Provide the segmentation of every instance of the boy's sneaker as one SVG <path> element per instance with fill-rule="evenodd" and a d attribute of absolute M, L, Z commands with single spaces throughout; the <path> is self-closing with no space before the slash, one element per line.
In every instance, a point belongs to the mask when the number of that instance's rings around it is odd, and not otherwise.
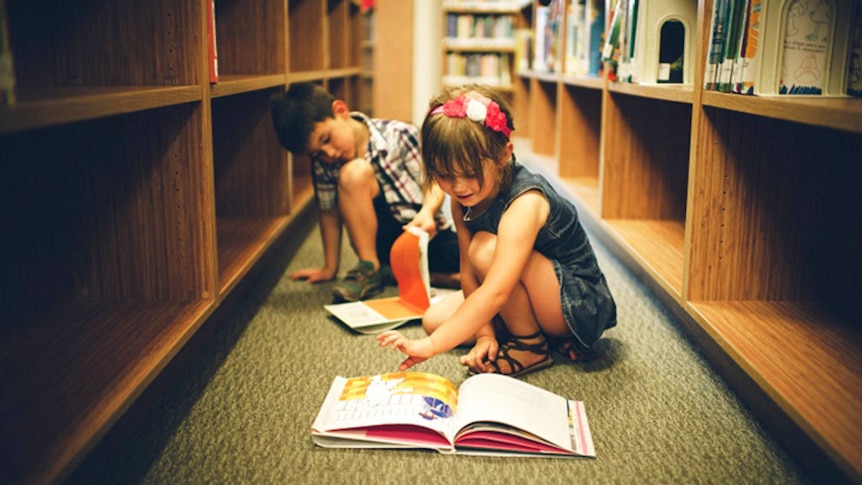
<path fill-rule="evenodd" d="M 357 266 L 350 270 L 342 281 L 333 287 L 332 291 L 336 298 L 346 301 L 358 301 L 380 293 L 383 289 L 382 278 L 379 270 L 375 270 L 372 263 L 368 261 L 360 261 Z"/>
<path fill-rule="evenodd" d="M 386 264 L 381 264 L 379 271 L 381 275 L 381 281 L 384 286 L 397 286 L 397 281 L 395 277 L 392 269 L 390 265 Z"/>

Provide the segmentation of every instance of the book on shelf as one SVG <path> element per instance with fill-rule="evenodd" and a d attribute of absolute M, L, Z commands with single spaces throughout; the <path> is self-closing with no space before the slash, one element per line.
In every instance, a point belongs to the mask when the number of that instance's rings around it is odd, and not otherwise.
<path fill-rule="evenodd" d="M 585 68 L 587 76 L 598 76 L 602 68 L 601 58 L 602 48 L 602 40 L 605 30 L 605 4 L 604 0 L 586 0 L 585 4 L 583 38 L 584 36 L 583 47 L 584 58 L 586 66 Z"/>
<path fill-rule="evenodd" d="M 515 30 L 515 37 L 516 41 L 514 55 L 514 66 L 518 71 L 522 71 L 530 69 L 533 56 L 533 42 L 534 36 L 531 29 L 523 28 Z"/>
<path fill-rule="evenodd" d="M 739 73 L 736 68 L 740 54 L 741 38 L 745 21 L 747 14 L 747 0 L 729 0 L 726 18 L 727 25 L 725 37 L 723 59 L 720 68 L 716 89 L 721 92 L 731 92 L 731 88 L 733 80 L 733 75 Z"/>
<path fill-rule="evenodd" d="M 339 376 L 335 378 L 312 425 L 312 441 L 319 446 L 331 448 L 375 448 L 428 449 L 450 454 L 468 454 L 502 456 L 569 457 L 595 457 L 595 450 L 583 402 L 572 400 L 514 378 L 498 374 L 477 374 L 468 378 L 457 388 L 452 382 L 438 375 L 420 372 L 398 372 L 348 378 Z"/>
<path fill-rule="evenodd" d="M 726 29 L 727 25 L 726 19 L 728 10 L 728 5 L 731 0 L 714 0 L 713 10 L 711 18 L 709 48 L 707 55 L 706 66 L 704 76 L 704 90 L 716 90 L 718 85 L 720 71 L 724 58 Z"/>
<path fill-rule="evenodd" d="M 709 24 L 709 47 L 704 73 L 704 89 L 730 93 L 774 95 L 847 96 L 850 91 L 852 26 L 858 2 L 815 0 L 715 0 Z"/>
<path fill-rule="evenodd" d="M 16 81 L 14 69 L 14 59 L 10 41 L 8 21 L 6 11 L 5 0 L 0 0 L 0 106 L 9 106 L 15 104 L 16 100 Z"/>
<path fill-rule="evenodd" d="M 602 49 L 602 61 L 607 64 L 607 78 L 613 81 L 617 80 L 618 76 L 618 68 L 620 56 L 620 38 L 622 27 L 622 10 L 623 0 L 616 0 L 611 14 Z"/>
<path fill-rule="evenodd" d="M 585 75 L 586 69 L 586 54 L 584 51 L 585 5 L 585 0 L 574 0 L 567 8 L 565 17 L 566 25 L 565 45 L 564 68 L 565 73 L 571 75 L 581 76 Z"/>
<path fill-rule="evenodd" d="M 564 52 L 565 47 L 562 43 L 562 35 L 564 10 L 565 0 L 550 0 L 547 6 L 539 6 L 536 11 L 536 40 L 534 56 L 533 70 L 543 73 L 558 73 L 562 72 Z"/>
<path fill-rule="evenodd" d="M 747 16 L 745 23 L 745 32 L 739 60 L 740 66 L 739 76 L 735 80 L 735 87 L 734 92 L 744 94 L 754 94 L 754 76 L 757 69 L 757 58 L 760 30 L 760 17 L 762 6 L 762 0 L 749 0 Z"/>
<path fill-rule="evenodd" d="M 638 60 L 635 54 L 635 50 L 637 45 L 638 29 L 638 12 L 639 4 L 638 0 L 626 0 L 623 9 L 622 29 L 620 43 L 621 53 L 618 74 L 618 80 L 624 82 L 635 83 L 639 81 L 638 70 Z"/>
<path fill-rule="evenodd" d="M 208 53 L 209 65 L 209 79 L 210 83 L 215 84 L 219 82 L 217 44 L 215 9 L 215 0 L 210 1 L 206 2 L 207 16 Z"/>
<path fill-rule="evenodd" d="M 430 273 L 428 267 L 427 250 L 429 234 L 415 227 L 408 227 L 393 244 L 390 254 L 390 262 L 399 290 L 399 296 L 324 305 L 327 311 L 355 331 L 368 334 L 375 333 L 400 326 L 412 320 L 420 319 L 432 302 L 436 301 L 452 290 L 437 289 L 430 286 Z"/>
<path fill-rule="evenodd" d="M 535 11 L 535 30 L 533 46 L 532 70 L 538 72 L 545 72 L 548 70 L 547 59 L 547 37 L 545 33 L 548 28 L 550 8 L 546 6 L 538 6 Z"/>
<path fill-rule="evenodd" d="M 618 3 L 609 35 L 612 45 L 608 46 L 610 56 L 616 64 L 616 80 L 644 85 L 667 84 L 692 84 L 693 77 L 695 32 L 697 20 L 697 2 L 693 0 L 652 0 L 648 1 L 624 0 Z"/>

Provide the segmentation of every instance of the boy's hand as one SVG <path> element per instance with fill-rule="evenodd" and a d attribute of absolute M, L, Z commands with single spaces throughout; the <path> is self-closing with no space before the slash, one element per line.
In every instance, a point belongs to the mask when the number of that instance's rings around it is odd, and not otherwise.
<path fill-rule="evenodd" d="M 496 338 L 489 336 L 483 336 L 478 338 L 474 346 L 467 355 L 461 357 L 459 362 L 463 365 L 476 372 L 481 373 L 492 371 L 494 367 L 489 363 L 496 359 L 499 346 Z"/>
<path fill-rule="evenodd" d="M 336 272 L 325 268 L 307 268 L 294 272 L 288 276 L 293 280 L 306 280 L 311 284 L 329 281 L 335 277 Z"/>
<path fill-rule="evenodd" d="M 407 338 L 398 331 L 385 331 L 375 336 L 378 342 L 380 347 L 390 347 L 395 350 L 400 351 L 409 356 L 399 366 L 399 370 L 403 371 L 417 364 L 426 360 L 434 355 L 431 346 L 431 342 L 429 338 L 425 338 L 414 341 Z"/>

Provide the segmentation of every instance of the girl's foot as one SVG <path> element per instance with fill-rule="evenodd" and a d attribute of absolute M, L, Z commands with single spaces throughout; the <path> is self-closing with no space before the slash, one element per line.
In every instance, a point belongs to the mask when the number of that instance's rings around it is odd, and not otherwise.
<path fill-rule="evenodd" d="M 513 377 L 519 377 L 531 372 L 550 367 L 554 363 L 548 348 L 548 342 L 540 331 L 528 336 L 519 336 L 509 335 L 508 339 L 499 348 L 496 360 L 490 363 L 494 368 L 494 372 Z"/>
<path fill-rule="evenodd" d="M 574 362 L 579 360 L 579 355 L 574 337 L 548 337 L 548 342 L 553 350 Z"/>

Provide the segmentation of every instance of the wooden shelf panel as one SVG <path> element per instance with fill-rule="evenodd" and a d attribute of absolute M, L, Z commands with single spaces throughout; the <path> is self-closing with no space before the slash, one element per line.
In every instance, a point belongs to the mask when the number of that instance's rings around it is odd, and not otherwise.
<path fill-rule="evenodd" d="M 575 76 L 574 75 L 562 74 L 559 81 L 568 86 L 592 89 L 600 91 L 603 89 L 605 83 L 605 79 L 601 77 Z"/>
<path fill-rule="evenodd" d="M 853 132 L 858 134 L 862 133 L 862 99 L 856 98 L 831 98 L 804 96 L 800 97 L 786 96 L 765 97 L 720 93 L 705 90 L 702 95 L 703 105 L 744 113 L 776 119 L 798 122 L 822 127 Z"/>
<path fill-rule="evenodd" d="M 267 76 L 285 73 L 286 55 L 285 10 L 283 2 L 264 0 L 247 0 L 243 2 L 227 1 L 216 1 L 215 9 L 216 19 L 216 37 L 219 75 L 252 75 Z"/>
<path fill-rule="evenodd" d="M 299 0 L 288 0 L 288 29 L 289 35 L 288 42 L 289 50 L 288 54 L 289 62 L 288 69 L 289 73 L 322 70 L 327 68 L 325 61 L 328 57 L 324 49 L 325 43 L 322 34 L 327 31 L 325 27 L 326 23 L 325 4 L 330 2 Z"/>
<path fill-rule="evenodd" d="M 457 13 L 492 14 L 514 14 L 520 11 L 524 2 L 519 2 L 511 1 L 509 2 L 498 2 L 498 4 L 483 2 L 470 3 L 458 2 L 443 2 L 443 12 Z"/>
<path fill-rule="evenodd" d="M 4 453 L 1 459 L 4 479 L 12 483 L 49 482 L 68 471 L 108 429 L 185 343 L 213 309 L 213 299 L 179 303 L 130 301 L 83 307 L 69 306 L 50 319 L 30 325 L 10 339 L 4 339 L 0 345 L 0 363 L 4 396 L 15 396 L 13 401 L 2 400 L 0 416 L 4 433 Z"/>
<path fill-rule="evenodd" d="M 836 323 L 828 307 L 807 302 L 727 301 L 723 302 L 689 302 L 689 306 L 706 331 L 791 418 L 851 476 L 862 477 L 862 349 L 862 336 L 859 329 Z"/>
<path fill-rule="evenodd" d="M 578 206 L 585 206 L 589 213 L 594 214 L 598 214 L 600 209 L 600 205 L 599 182 L 597 177 L 561 177 L 562 181 L 571 192 L 578 203 Z"/>
<path fill-rule="evenodd" d="M 219 294 L 226 294 L 242 279 L 270 246 L 275 238 L 283 229 L 290 218 L 286 215 L 281 217 L 263 218 L 219 218 L 217 222 L 219 281 Z"/>
<path fill-rule="evenodd" d="M 609 92 L 652 99 L 680 103 L 691 104 L 693 100 L 693 90 L 691 85 L 656 86 L 654 85 L 643 85 L 628 83 L 609 82 L 608 85 Z"/>
<path fill-rule="evenodd" d="M 286 76 L 283 74 L 276 74 L 272 75 L 219 75 L 219 83 L 211 85 L 211 97 L 214 98 L 239 94 L 276 87 L 283 87 L 286 82 Z"/>
<path fill-rule="evenodd" d="M 671 295 L 677 299 L 681 299 L 683 282 L 685 229 L 683 221 L 658 220 L 603 219 L 610 233 L 639 263 L 650 275 L 657 282 Z"/>
<path fill-rule="evenodd" d="M 5 2 L 15 63 L 17 104 L 0 108 L 0 230 L 14 236 L 4 239 L 4 270 L 0 275 L 0 312 L 5 316 L 0 329 L 0 483 L 51 483 L 61 481 L 148 386 L 239 283 L 248 276 L 273 245 L 284 242 L 291 223 L 309 206 L 313 196 L 309 166 L 292 167 L 272 128 L 268 98 L 291 82 L 305 80 L 342 86 L 346 96 L 356 98 L 360 77 L 359 41 L 367 18 L 351 0 L 218 1 L 216 7 L 220 84 L 207 84 L 206 2 L 176 0 L 96 0 L 85 2 Z"/>
<path fill-rule="evenodd" d="M 120 86 L 118 87 L 102 87 L 18 88 L 18 102 L 12 106 L 0 107 L 0 134 L 9 133 L 136 112 L 187 103 L 202 101 L 201 86 L 146 87 Z"/>

